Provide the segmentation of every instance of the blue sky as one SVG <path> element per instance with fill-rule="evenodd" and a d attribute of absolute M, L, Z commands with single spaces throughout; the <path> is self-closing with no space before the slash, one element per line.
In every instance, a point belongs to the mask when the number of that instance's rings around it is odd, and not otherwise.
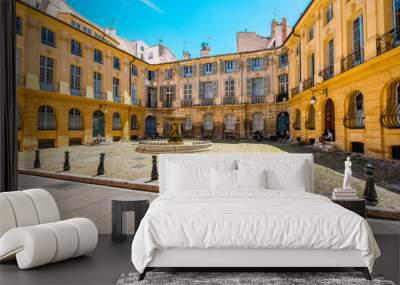
<path fill-rule="evenodd" d="M 208 41 L 212 49 L 211 54 L 218 54 L 236 51 L 236 32 L 245 30 L 254 31 L 262 35 L 270 35 L 270 24 L 275 15 L 279 20 L 282 16 L 286 16 L 290 25 L 294 24 L 306 7 L 310 0 L 169 0 L 67 0 L 68 4 L 72 6 L 76 11 L 95 23 L 103 27 L 108 27 L 112 26 L 117 29 L 117 33 L 122 37 L 132 40 L 140 39 L 151 45 L 156 44 L 161 39 L 175 54 L 178 58 L 182 58 L 183 49 L 189 50 L 193 57 L 198 56 L 201 42 Z"/>

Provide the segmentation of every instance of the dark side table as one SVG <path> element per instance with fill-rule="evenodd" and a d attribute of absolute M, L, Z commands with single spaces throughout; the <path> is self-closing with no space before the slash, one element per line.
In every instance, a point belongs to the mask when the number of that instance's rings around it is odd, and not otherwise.
<path fill-rule="evenodd" d="M 149 200 L 144 198 L 132 199 L 131 198 L 125 199 L 124 198 L 120 199 L 112 199 L 112 241 L 122 241 L 126 239 L 126 234 L 123 233 L 123 224 L 126 223 L 123 213 L 126 212 L 134 212 L 135 216 L 135 233 L 139 225 L 147 210 L 149 206 Z"/>
<path fill-rule="evenodd" d="M 366 202 L 364 199 L 346 200 L 342 200 L 332 199 L 333 202 L 340 205 L 345 208 L 358 214 L 364 218 L 366 218 Z"/>

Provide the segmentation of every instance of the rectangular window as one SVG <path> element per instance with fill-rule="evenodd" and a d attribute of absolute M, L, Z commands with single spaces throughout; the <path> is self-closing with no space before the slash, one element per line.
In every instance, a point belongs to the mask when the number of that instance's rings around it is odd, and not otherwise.
<path fill-rule="evenodd" d="M 137 77 L 138 75 L 138 71 L 136 65 L 131 65 L 131 75 Z"/>
<path fill-rule="evenodd" d="M 333 18 L 334 12 L 333 7 L 333 3 L 330 3 L 327 8 L 325 15 L 325 21 L 327 25 Z"/>
<path fill-rule="evenodd" d="M 288 56 L 285 52 L 283 55 L 282 53 L 279 57 L 279 65 L 280 67 L 284 67 L 287 66 L 288 62 Z"/>
<path fill-rule="evenodd" d="M 234 79 L 230 78 L 225 80 L 225 97 L 234 97 L 235 95 L 235 83 Z"/>
<path fill-rule="evenodd" d="M 54 60 L 51 58 L 44 56 L 40 56 L 40 88 L 43 90 L 53 90 L 53 78 L 54 64 Z"/>
<path fill-rule="evenodd" d="M 20 17 L 16 17 L 16 34 L 21 35 L 22 35 L 22 19 Z"/>
<path fill-rule="evenodd" d="M 75 65 L 70 65 L 70 87 L 71 95 L 81 95 L 81 68 Z"/>
<path fill-rule="evenodd" d="M 225 72 L 227 73 L 234 72 L 235 70 L 235 61 L 225 61 Z"/>
<path fill-rule="evenodd" d="M 315 72 L 315 55 L 314 53 L 310 55 L 309 70 L 309 76 L 311 80 L 313 80 Z"/>
<path fill-rule="evenodd" d="M 251 81 L 251 86 L 252 90 L 251 95 L 254 96 L 263 96 L 264 94 L 264 78 L 253 78 Z"/>
<path fill-rule="evenodd" d="M 71 42 L 71 54 L 77 55 L 78 56 L 82 56 L 82 54 L 81 43 L 76 41 L 77 40 L 72 39 Z"/>
<path fill-rule="evenodd" d="M 55 47 L 55 36 L 54 32 L 44 27 L 42 27 L 41 34 L 41 41 L 42 43 L 50 46 Z"/>
<path fill-rule="evenodd" d="M 152 81 L 156 79 L 156 72 L 151 70 L 149 70 L 148 73 L 148 80 Z"/>
<path fill-rule="evenodd" d="M 334 41 L 332 40 L 331 39 L 328 43 L 328 65 L 329 67 L 333 67 L 334 65 Z"/>
<path fill-rule="evenodd" d="M 204 84 L 203 86 L 204 98 L 207 99 L 214 98 L 214 82 L 210 81 L 202 83 Z"/>
<path fill-rule="evenodd" d="M 213 64 L 211 63 L 206 63 L 206 65 L 205 63 L 203 67 L 204 69 L 204 74 L 207 75 L 213 74 Z"/>
<path fill-rule="evenodd" d="M 170 86 L 172 85 L 168 86 L 165 86 L 165 96 L 164 100 L 165 102 L 172 103 L 175 91 L 174 86 Z"/>
<path fill-rule="evenodd" d="M 120 63 L 120 59 L 117 57 L 113 57 L 113 65 L 114 69 L 120 70 L 120 65 L 121 67 Z"/>
<path fill-rule="evenodd" d="M 191 66 L 184 66 L 183 69 L 183 76 L 186 77 L 192 77 L 193 75 L 193 67 Z"/>
<path fill-rule="evenodd" d="M 173 78 L 173 72 L 172 67 L 171 69 L 167 69 L 165 72 L 165 79 L 168 80 L 172 80 Z"/>
<path fill-rule="evenodd" d="M 101 98 L 102 96 L 102 74 L 97 72 L 94 72 L 94 94 L 95 98 Z"/>
<path fill-rule="evenodd" d="M 308 41 L 309 41 L 313 40 L 314 36 L 314 28 L 313 26 L 309 28 L 308 35 Z"/>
<path fill-rule="evenodd" d="M 400 41 L 400 0 L 393 0 L 393 7 L 394 25 L 394 38 L 397 45 Z"/>
<path fill-rule="evenodd" d="M 190 99 L 188 100 L 192 99 L 192 84 L 185 84 L 184 87 L 184 99 L 186 100 Z"/>
<path fill-rule="evenodd" d="M 76 21 L 71 21 L 71 26 L 72 26 L 77 29 L 81 29 L 81 27 L 80 23 L 74 22 Z"/>
<path fill-rule="evenodd" d="M 97 49 L 94 49 L 94 62 L 101 64 L 103 64 L 103 55 L 101 51 Z"/>
<path fill-rule="evenodd" d="M 137 88 L 135 83 L 132 83 L 131 86 L 131 104 L 136 105 L 138 104 L 137 93 Z"/>
<path fill-rule="evenodd" d="M 83 26 L 83 30 L 85 33 L 92 34 L 92 33 L 91 29 L 87 28 L 88 27 Z"/>
<path fill-rule="evenodd" d="M 262 69 L 262 67 L 261 58 L 255 58 L 251 59 L 251 70 L 253 71 L 257 71 Z"/>
<path fill-rule="evenodd" d="M 113 77 L 113 98 L 116 99 L 114 98 L 119 98 L 120 96 L 120 90 L 119 90 L 120 88 L 119 79 L 115 77 Z"/>
<path fill-rule="evenodd" d="M 362 62 L 363 62 L 363 49 L 364 45 L 363 34 L 363 17 L 362 15 L 357 18 L 357 19 L 353 21 L 352 25 L 353 35 L 353 46 L 354 60 L 354 64 L 358 64 Z"/>
<path fill-rule="evenodd" d="M 288 92 L 288 74 L 281 74 L 283 75 L 279 75 L 279 93 L 282 94 L 287 94 Z"/>

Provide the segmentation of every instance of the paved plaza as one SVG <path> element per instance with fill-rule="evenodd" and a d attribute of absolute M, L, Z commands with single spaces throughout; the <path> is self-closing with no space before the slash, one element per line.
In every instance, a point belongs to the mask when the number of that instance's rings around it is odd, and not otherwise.
<path fill-rule="evenodd" d="M 135 151 L 136 143 L 121 143 L 97 146 L 77 146 L 62 148 L 42 149 L 40 154 L 41 162 L 41 171 L 56 172 L 62 172 L 65 151 L 69 151 L 71 168 L 67 173 L 88 176 L 96 176 L 100 153 L 105 153 L 105 173 L 103 177 L 128 180 L 146 179 L 150 177 L 151 169 L 151 154 L 139 153 Z M 400 162 L 368 159 L 360 156 L 352 157 L 354 177 L 352 179 L 352 185 L 362 197 L 364 185 L 363 168 L 367 162 L 371 162 L 376 168 L 376 187 L 380 201 L 377 207 L 382 207 L 396 211 L 400 211 L 400 174 Z M 327 153 L 315 152 L 315 183 L 314 188 L 316 192 L 329 197 L 334 187 L 341 187 L 343 176 L 344 162 L 346 154 L 342 152 Z M 202 153 L 260 153 L 283 152 L 312 152 L 311 146 L 300 146 L 277 143 L 269 143 L 233 142 L 231 143 L 214 143 L 212 148 Z M 33 169 L 34 152 L 19 152 L 19 169 Z"/>

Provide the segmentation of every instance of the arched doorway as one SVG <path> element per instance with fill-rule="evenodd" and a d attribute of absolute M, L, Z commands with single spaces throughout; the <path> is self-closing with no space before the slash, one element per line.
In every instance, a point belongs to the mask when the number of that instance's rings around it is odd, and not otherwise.
<path fill-rule="evenodd" d="M 146 136 L 151 137 L 155 137 L 156 135 L 156 118 L 153 116 L 148 116 L 145 121 L 145 132 Z"/>
<path fill-rule="evenodd" d="M 102 137 L 105 137 L 105 121 L 104 114 L 102 111 L 98 110 L 93 113 L 93 137 L 95 137 L 99 135 Z"/>
<path fill-rule="evenodd" d="M 325 105 L 325 117 L 324 121 L 325 125 L 325 133 L 328 133 L 326 132 L 331 131 L 333 134 L 333 139 L 334 141 L 335 127 L 335 119 L 334 104 L 332 100 L 333 99 L 328 99 Z"/>
<path fill-rule="evenodd" d="M 289 114 L 286 112 L 282 112 L 278 114 L 277 119 L 277 133 L 280 134 L 285 134 L 289 129 Z"/>

